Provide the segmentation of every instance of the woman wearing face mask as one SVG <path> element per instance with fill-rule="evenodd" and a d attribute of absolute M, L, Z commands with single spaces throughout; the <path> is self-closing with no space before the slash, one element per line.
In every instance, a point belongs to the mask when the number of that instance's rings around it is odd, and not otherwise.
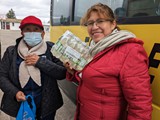
<path fill-rule="evenodd" d="M 21 101 L 25 100 L 26 95 L 32 95 L 34 99 L 37 108 L 36 115 L 36 120 L 53 120 L 57 109 L 61 107 L 63 103 L 61 94 L 57 84 L 57 79 L 60 80 L 65 78 L 66 69 L 64 67 L 62 62 L 51 54 L 50 50 L 53 44 L 54 43 L 48 42 L 46 43 L 43 39 L 45 34 L 44 30 L 42 23 L 40 19 L 34 16 L 28 16 L 21 21 L 20 27 L 22 36 L 16 40 L 16 45 L 8 47 L 5 53 L 0 64 L 0 87 L 4 93 L 2 100 L 1 107 L 2 111 L 11 116 L 16 117 L 18 111 L 20 106 Z"/>
<path fill-rule="evenodd" d="M 89 34 L 92 39 L 91 48 L 89 52 L 93 58 L 91 62 L 81 71 L 76 71 L 69 67 L 69 63 L 64 64 L 68 71 L 67 75 L 67 79 L 74 81 L 79 81 L 79 85 L 77 91 L 77 109 L 75 117 L 75 120 L 151 120 L 152 104 L 152 98 L 150 86 L 150 77 L 148 73 L 148 60 L 147 55 L 143 47 L 143 42 L 139 39 L 136 38 L 134 34 L 128 31 L 120 30 L 117 26 L 115 18 L 112 10 L 106 5 L 99 3 L 89 8 L 86 14 L 82 19 L 81 23 L 86 26 Z"/>

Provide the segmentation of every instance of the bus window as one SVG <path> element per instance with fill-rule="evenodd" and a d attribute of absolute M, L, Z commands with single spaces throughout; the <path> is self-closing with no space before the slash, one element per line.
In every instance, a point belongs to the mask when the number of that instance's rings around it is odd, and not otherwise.
<path fill-rule="evenodd" d="M 156 13 L 159 17 L 160 15 L 160 0 L 155 0 L 156 9 Z"/>
<path fill-rule="evenodd" d="M 119 9 L 114 11 L 116 16 L 117 18 L 117 22 L 120 24 L 159 24 L 160 18 L 160 0 L 124 0 L 123 3 L 122 7 L 120 8 L 116 8 Z M 125 13 L 123 17 L 121 17 L 122 15 L 119 17 L 119 15 L 116 15 L 117 11 L 120 10 L 127 11 L 122 13 Z"/>
<path fill-rule="evenodd" d="M 157 4 L 159 0 L 155 1 L 157 0 L 127 0 L 129 1 L 128 8 L 128 14 L 127 12 L 128 17 L 136 17 L 151 16 L 157 16 L 156 12 L 158 5 L 159 4 Z"/>
<path fill-rule="evenodd" d="M 70 23 L 70 6 L 71 0 L 52 0 L 51 3 L 52 4 L 51 9 L 51 25 L 69 25 Z"/>
<path fill-rule="evenodd" d="M 87 10 L 87 9 L 93 5 L 93 4 L 97 3 L 101 3 L 106 4 L 112 8 L 114 10 L 117 8 L 122 7 L 123 3 L 123 0 L 86 0 L 88 1 L 84 0 L 76 0 L 75 4 L 75 8 L 74 21 L 78 23 L 79 23 L 79 22 L 81 18 Z"/>
<path fill-rule="evenodd" d="M 120 8 L 116 8 L 114 12 L 114 13 L 117 19 L 118 18 L 122 18 L 126 17 L 126 9 L 122 7 L 118 7 Z"/>

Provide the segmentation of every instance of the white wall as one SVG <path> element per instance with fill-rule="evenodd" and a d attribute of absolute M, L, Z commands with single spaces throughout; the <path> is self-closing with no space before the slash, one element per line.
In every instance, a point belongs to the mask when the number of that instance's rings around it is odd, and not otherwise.
<path fill-rule="evenodd" d="M 14 23 L 14 27 L 11 21 L 10 26 L 10 30 L 19 30 L 19 27 L 20 23 Z"/>

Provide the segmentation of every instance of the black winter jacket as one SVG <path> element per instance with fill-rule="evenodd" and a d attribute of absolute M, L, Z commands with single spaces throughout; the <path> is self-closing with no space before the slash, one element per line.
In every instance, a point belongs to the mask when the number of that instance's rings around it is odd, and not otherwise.
<path fill-rule="evenodd" d="M 42 77 L 43 74 L 42 93 L 41 112 L 41 118 L 42 118 L 51 113 L 54 112 L 63 105 L 63 103 L 62 96 L 58 87 L 57 80 L 61 80 L 65 78 L 66 70 L 63 65 L 63 64 L 60 60 L 53 56 L 50 50 L 53 44 L 54 43 L 48 42 L 47 43 L 47 50 L 45 54 L 47 58 L 43 57 L 40 57 L 38 61 L 35 66 L 35 67 L 39 68 Z M 0 87 L 1 89 L 4 93 L 1 104 L 1 110 L 5 112 L 7 114 L 11 116 L 16 117 L 18 111 L 20 106 L 20 102 L 17 102 L 15 98 L 16 93 L 20 90 L 22 90 L 21 86 L 17 78 L 17 69 L 16 65 L 17 53 L 17 47 L 19 43 L 19 41 L 23 38 L 18 38 L 17 41 L 17 45 L 8 47 L 4 54 L 4 55 L 1 62 L 0 63 Z"/>

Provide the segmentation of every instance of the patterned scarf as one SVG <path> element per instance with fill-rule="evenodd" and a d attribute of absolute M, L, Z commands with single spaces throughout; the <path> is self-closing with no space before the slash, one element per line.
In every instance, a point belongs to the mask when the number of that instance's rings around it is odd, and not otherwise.
<path fill-rule="evenodd" d="M 94 43 L 94 41 L 91 42 L 91 48 L 89 52 L 92 57 L 93 57 L 98 53 L 103 50 L 121 41 L 131 38 L 135 38 L 136 36 L 132 33 L 128 31 L 122 30 L 118 31 L 116 28 L 113 32 L 101 40 L 97 43 Z"/>

